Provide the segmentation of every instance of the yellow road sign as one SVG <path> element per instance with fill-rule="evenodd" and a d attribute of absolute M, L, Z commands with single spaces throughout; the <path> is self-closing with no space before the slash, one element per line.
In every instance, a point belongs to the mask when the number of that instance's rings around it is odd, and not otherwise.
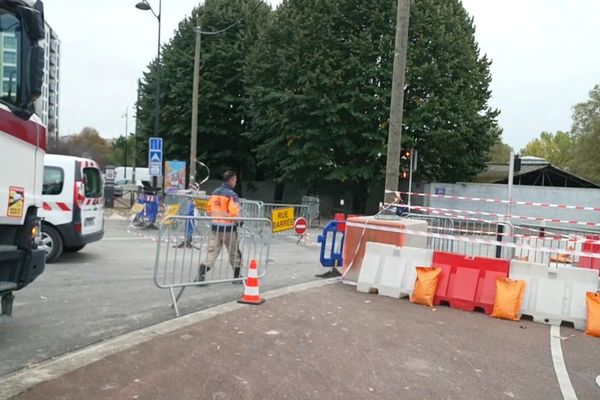
<path fill-rule="evenodd" d="M 294 220 L 295 222 L 294 214 L 294 210 L 293 206 L 288 208 L 280 208 L 272 210 L 272 222 L 273 232 L 280 232 L 288 230 L 294 229 Z"/>

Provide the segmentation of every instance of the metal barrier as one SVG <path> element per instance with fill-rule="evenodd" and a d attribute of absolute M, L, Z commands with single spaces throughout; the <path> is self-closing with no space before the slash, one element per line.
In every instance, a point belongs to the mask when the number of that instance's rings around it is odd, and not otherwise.
<path fill-rule="evenodd" d="M 584 252 L 589 251 L 585 245 L 591 238 L 595 238 L 600 235 L 600 231 L 596 230 L 588 230 L 552 227 L 536 225 L 515 225 L 515 244 L 522 245 L 535 248 L 539 246 L 540 250 L 532 249 L 516 249 L 515 253 L 515 257 L 526 261 L 545 264 L 566 265 L 578 266 L 581 256 L 568 254 L 568 252 Z M 546 249 L 555 249 L 555 252 L 550 252 Z"/>
<path fill-rule="evenodd" d="M 272 233 L 271 222 L 265 218 L 240 218 L 218 217 L 220 225 L 213 225 L 212 217 L 202 216 L 166 216 L 158 236 L 154 272 L 154 282 L 160 288 L 169 289 L 176 315 L 179 316 L 178 302 L 186 287 L 228 282 L 241 283 L 252 260 L 257 261 L 260 277 L 265 275 L 269 257 Z M 235 228 L 223 224 L 235 223 Z"/>
<path fill-rule="evenodd" d="M 512 259 L 514 256 L 515 249 L 507 246 L 480 243 L 476 243 L 476 239 L 482 239 L 500 242 L 507 242 L 512 243 L 513 224 L 507 222 L 475 220 L 416 214 L 407 214 L 406 218 L 422 220 L 426 221 L 428 225 L 428 232 L 441 235 L 449 235 L 462 238 L 473 239 L 472 241 L 456 240 L 448 238 L 432 237 L 428 237 L 428 248 L 437 251 L 451 252 L 473 257 L 477 256 L 486 257 L 508 259 Z"/>
<path fill-rule="evenodd" d="M 308 206 L 308 219 L 313 226 L 320 224 L 320 200 L 318 197 L 310 196 L 302 196 L 302 205 Z"/>
<path fill-rule="evenodd" d="M 240 199 L 241 209 L 241 217 L 258 218 L 263 218 L 263 201 L 257 201 L 245 199 Z"/>
<path fill-rule="evenodd" d="M 302 218 L 306 219 L 306 232 L 310 231 L 310 210 L 308 205 L 290 204 L 263 203 L 262 208 L 265 218 L 269 219 L 272 223 L 273 231 L 273 236 L 298 236 L 296 233 L 294 228 L 295 222 L 298 218 Z"/>

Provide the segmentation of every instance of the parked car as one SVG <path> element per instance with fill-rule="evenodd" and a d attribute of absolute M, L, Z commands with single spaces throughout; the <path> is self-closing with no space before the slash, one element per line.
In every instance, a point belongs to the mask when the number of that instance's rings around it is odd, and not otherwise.
<path fill-rule="evenodd" d="M 141 180 L 136 180 L 136 183 L 131 179 L 120 179 L 115 181 L 114 194 L 115 197 L 122 197 L 124 192 L 129 191 L 138 192 L 144 188 L 144 186 Z"/>
<path fill-rule="evenodd" d="M 63 252 L 75 252 L 80 250 L 89 243 L 100 240 L 104 234 L 104 203 L 101 174 L 98 165 L 92 160 L 79 157 L 46 154 L 44 160 L 44 174 L 42 195 L 43 205 L 38 211 L 38 216 L 43 218 L 42 227 L 42 246 L 46 253 L 46 262 L 54 262 Z"/>

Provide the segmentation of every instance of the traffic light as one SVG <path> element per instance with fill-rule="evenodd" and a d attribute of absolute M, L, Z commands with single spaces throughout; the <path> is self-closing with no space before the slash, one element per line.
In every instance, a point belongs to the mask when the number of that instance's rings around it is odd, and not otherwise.
<path fill-rule="evenodd" d="M 401 152 L 401 158 L 404 159 L 410 159 L 412 154 L 410 149 L 402 149 Z"/>
<path fill-rule="evenodd" d="M 407 179 L 409 177 L 409 173 L 406 169 L 402 169 L 401 175 L 402 179 Z"/>

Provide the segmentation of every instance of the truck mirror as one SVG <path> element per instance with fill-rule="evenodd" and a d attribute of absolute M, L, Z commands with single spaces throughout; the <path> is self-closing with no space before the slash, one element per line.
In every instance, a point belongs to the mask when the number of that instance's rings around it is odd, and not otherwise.
<path fill-rule="evenodd" d="M 36 45 L 31 48 L 31 53 L 30 64 L 31 72 L 29 86 L 29 93 L 28 100 L 33 103 L 42 93 L 45 60 L 44 59 L 44 50 L 40 45 Z"/>

